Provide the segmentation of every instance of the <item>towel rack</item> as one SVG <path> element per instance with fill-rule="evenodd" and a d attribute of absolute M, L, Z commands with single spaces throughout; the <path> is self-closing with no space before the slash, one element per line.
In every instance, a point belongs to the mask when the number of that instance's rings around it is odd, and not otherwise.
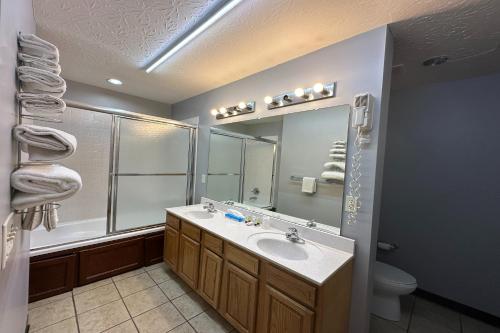
<path fill-rule="evenodd" d="M 326 184 L 344 184 L 344 182 L 343 181 L 331 179 L 315 178 L 317 183 Z M 302 182 L 304 177 L 302 176 L 296 176 L 292 175 L 291 177 L 290 175 L 290 180 L 293 181 Z"/>
<path fill-rule="evenodd" d="M 59 203 L 53 202 L 55 203 L 49 203 L 41 205 L 39 205 L 43 208 L 39 209 L 37 208 L 34 210 L 30 211 L 29 208 L 22 210 L 14 210 L 14 213 L 21 216 L 21 224 L 24 224 L 25 219 L 27 214 L 31 212 L 32 213 L 44 213 L 55 209 L 55 210 L 59 209 L 61 205 Z"/>

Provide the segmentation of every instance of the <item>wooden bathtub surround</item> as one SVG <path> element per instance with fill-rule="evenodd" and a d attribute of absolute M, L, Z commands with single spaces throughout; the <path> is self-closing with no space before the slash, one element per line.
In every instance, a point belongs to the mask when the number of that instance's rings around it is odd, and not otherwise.
<path fill-rule="evenodd" d="M 276 266 L 264 258 L 254 254 L 198 227 L 174 215 L 168 214 L 165 232 L 165 246 L 164 261 L 174 271 L 241 333 L 348 333 L 352 270 L 352 261 L 348 262 L 322 284 L 317 285 L 305 280 L 292 272 Z"/>

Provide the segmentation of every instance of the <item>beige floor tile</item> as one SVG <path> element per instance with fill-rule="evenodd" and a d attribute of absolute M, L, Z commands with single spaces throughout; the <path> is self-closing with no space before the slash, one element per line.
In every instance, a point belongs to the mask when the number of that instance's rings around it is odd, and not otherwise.
<path fill-rule="evenodd" d="M 195 331 L 190 324 L 186 322 L 187 323 L 181 324 L 183 325 L 178 326 L 172 330 L 167 333 L 196 333 Z"/>
<path fill-rule="evenodd" d="M 406 330 L 401 328 L 402 327 L 397 326 L 391 322 L 373 315 L 371 316 L 370 325 L 370 333 L 402 333 L 406 332 Z"/>
<path fill-rule="evenodd" d="M 76 310 L 78 314 L 82 313 L 117 300 L 121 298 L 114 284 L 109 284 L 88 291 L 74 296 Z"/>
<path fill-rule="evenodd" d="M 192 289 L 186 284 L 179 279 L 173 279 L 162 283 L 159 286 L 169 299 L 172 300 L 185 294 L 192 291 Z"/>
<path fill-rule="evenodd" d="M 150 278 L 148 274 L 144 272 L 144 273 L 120 280 L 115 282 L 116 286 L 122 297 L 124 297 L 139 291 L 146 289 L 155 285 L 155 282 Z"/>
<path fill-rule="evenodd" d="M 480 321 L 476 319 L 463 315 L 461 315 L 461 318 L 463 333 L 500 333 L 500 328 L 495 327 L 486 323 Z"/>
<path fill-rule="evenodd" d="M 72 294 L 71 292 L 68 292 L 47 298 L 34 302 L 28 304 L 28 309 L 32 309 L 40 306 L 49 304 L 54 302 L 59 301 L 72 296 Z"/>
<path fill-rule="evenodd" d="M 73 295 L 81 294 L 82 293 L 99 287 L 112 283 L 112 279 L 110 278 L 102 280 L 92 283 L 79 287 L 73 289 Z"/>
<path fill-rule="evenodd" d="M 156 286 L 143 290 L 128 296 L 123 299 L 126 306 L 130 313 L 132 317 L 134 317 L 149 310 L 169 301 L 168 299 L 158 286 Z"/>
<path fill-rule="evenodd" d="M 410 332 L 418 333 L 423 332 L 433 332 L 437 333 L 444 332 L 460 332 L 460 318 L 458 313 L 452 310 L 435 303 L 433 303 L 424 299 L 417 297 L 415 301 L 415 304 L 410 325 Z"/>
<path fill-rule="evenodd" d="M 78 330 L 76 321 L 76 317 L 71 317 L 60 322 L 39 330 L 33 332 L 30 328 L 30 332 L 37 333 L 78 333 Z"/>
<path fill-rule="evenodd" d="M 129 315 L 121 299 L 78 315 L 78 321 L 80 333 L 96 333 L 104 331 L 113 327 L 130 319 Z"/>
<path fill-rule="evenodd" d="M 176 274 L 172 272 L 169 268 L 164 265 L 162 267 L 156 268 L 152 270 L 149 270 L 148 273 L 150 276 L 157 284 L 176 278 Z"/>
<path fill-rule="evenodd" d="M 75 316 L 75 313 L 73 303 L 73 299 L 70 297 L 65 298 L 65 299 L 34 308 L 29 311 L 28 317 L 31 330 L 35 331 L 46 327 L 64 320 Z"/>
<path fill-rule="evenodd" d="M 172 301 L 174 305 L 181 313 L 184 317 L 188 320 L 203 312 L 204 310 L 208 308 L 208 304 L 198 295 L 194 292 L 192 292 L 181 296 Z"/>
<path fill-rule="evenodd" d="M 121 274 L 113 277 L 112 278 L 113 281 L 116 282 L 130 277 L 138 275 L 145 272 L 145 270 L 144 268 L 140 268 L 138 269 Z"/>
<path fill-rule="evenodd" d="M 132 320 L 129 320 L 112 328 L 103 332 L 104 333 L 136 333 L 138 332 Z"/>
<path fill-rule="evenodd" d="M 188 321 L 198 333 L 224 333 L 229 332 L 233 329 L 232 326 L 213 310 L 208 311 L 203 313 Z"/>
<path fill-rule="evenodd" d="M 145 269 L 147 271 L 153 270 L 157 268 L 166 267 L 165 263 L 163 262 L 155 264 L 148 266 L 146 266 Z"/>
<path fill-rule="evenodd" d="M 180 313 L 176 310 L 174 306 L 170 302 L 158 307 L 153 309 L 138 316 L 133 319 L 136 325 L 141 333 L 160 333 L 167 332 L 185 322 L 185 320 Z"/>

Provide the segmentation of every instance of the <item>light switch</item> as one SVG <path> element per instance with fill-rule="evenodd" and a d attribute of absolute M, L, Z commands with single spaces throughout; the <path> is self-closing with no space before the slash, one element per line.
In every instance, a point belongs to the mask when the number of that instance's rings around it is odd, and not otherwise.
<path fill-rule="evenodd" d="M 206 183 L 206 179 L 207 175 L 206 174 L 202 174 L 201 177 L 201 183 L 204 184 Z"/>

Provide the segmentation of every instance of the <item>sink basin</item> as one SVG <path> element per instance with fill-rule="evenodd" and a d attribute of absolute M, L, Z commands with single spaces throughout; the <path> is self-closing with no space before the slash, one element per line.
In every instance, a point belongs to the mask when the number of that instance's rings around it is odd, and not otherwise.
<path fill-rule="evenodd" d="M 254 234 L 248 237 L 249 245 L 265 253 L 265 254 L 283 259 L 296 261 L 305 260 L 311 258 L 318 259 L 323 256 L 321 250 L 315 245 L 307 241 L 304 243 L 295 243 L 286 239 L 284 234 L 280 233 L 266 232 Z"/>
<path fill-rule="evenodd" d="M 207 211 L 190 211 L 186 213 L 187 216 L 194 219 L 209 219 L 214 217 L 214 214 Z"/>

